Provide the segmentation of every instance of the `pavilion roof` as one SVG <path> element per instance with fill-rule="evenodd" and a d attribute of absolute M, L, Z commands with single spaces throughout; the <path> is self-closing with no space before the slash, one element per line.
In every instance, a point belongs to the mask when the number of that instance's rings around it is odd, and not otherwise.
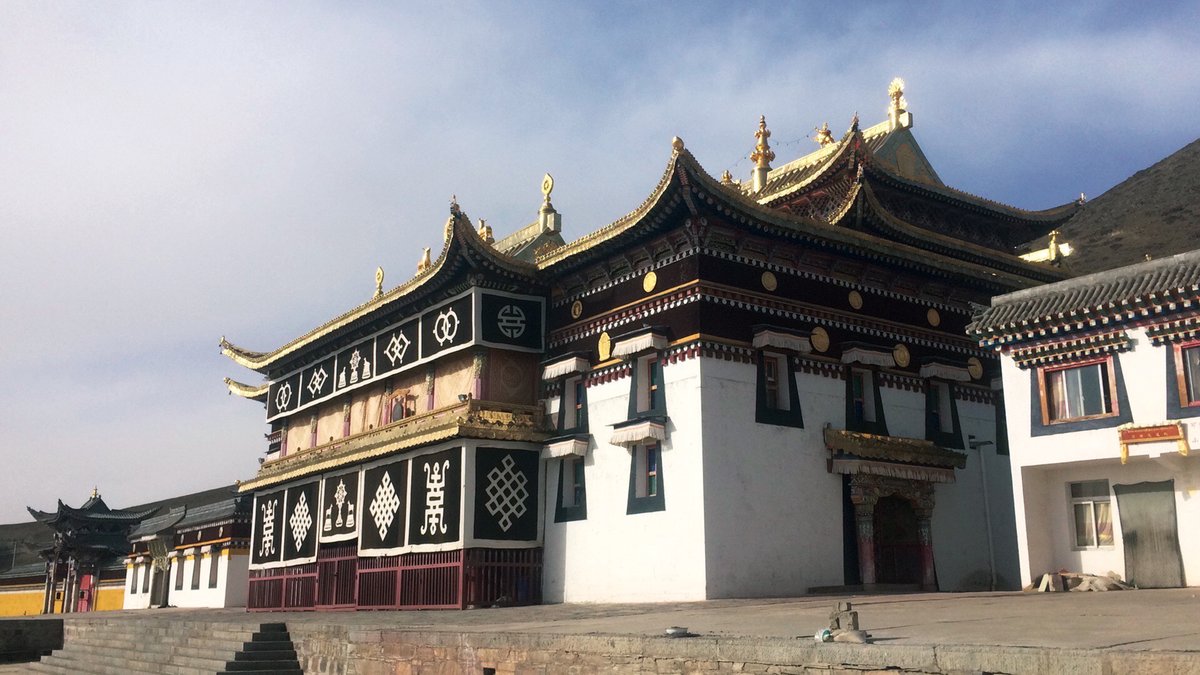
<path fill-rule="evenodd" d="M 389 291 L 380 294 L 274 350 L 263 352 L 247 350 L 221 338 L 221 352 L 240 365 L 264 373 L 273 366 L 302 353 L 315 344 L 333 337 L 378 313 L 401 308 L 423 292 L 439 288 L 439 282 L 455 270 L 463 262 L 473 266 L 484 266 L 509 276 L 535 282 L 536 269 L 531 263 L 505 255 L 483 240 L 467 215 L 454 204 L 445 227 L 444 245 L 438 258 L 407 281 Z M 230 392 L 250 398 L 256 398 L 260 395 L 258 386 L 229 381 Z"/>
<path fill-rule="evenodd" d="M 982 308 L 966 330 L 986 345 L 1012 342 L 1067 330 L 1086 329 L 1140 319 L 1185 307 L 1196 307 L 1200 299 L 1200 250 L 1107 271 L 1095 273 L 1044 286 L 1022 290 L 993 298 L 990 307 Z"/>

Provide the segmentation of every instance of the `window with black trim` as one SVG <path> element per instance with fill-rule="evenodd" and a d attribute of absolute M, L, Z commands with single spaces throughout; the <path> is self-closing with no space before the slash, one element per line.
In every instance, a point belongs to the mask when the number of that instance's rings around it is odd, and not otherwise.
<path fill-rule="evenodd" d="M 138 583 L 140 566 L 136 563 L 131 566 L 131 581 L 129 593 L 131 594 L 137 594 L 139 585 Z"/>
<path fill-rule="evenodd" d="M 661 416 L 666 414 L 664 381 L 663 380 L 663 370 L 659 354 L 655 352 L 638 358 L 633 361 L 633 370 L 631 380 L 630 405 L 629 418 L 653 416 Z"/>
<path fill-rule="evenodd" d="M 559 413 L 559 428 L 561 432 L 583 433 L 587 431 L 586 388 L 583 376 L 576 376 L 564 380 L 562 384 Z"/>
<path fill-rule="evenodd" d="M 220 552 L 214 549 L 210 555 L 210 562 L 208 582 L 208 588 L 217 588 L 218 584 L 219 566 L 220 559 L 221 557 Z"/>
<path fill-rule="evenodd" d="M 1052 367 L 1044 366 L 1039 369 L 1040 399 L 1043 424 L 1049 424 L 1114 416 L 1118 413 L 1116 390 L 1116 380 L 1111 357 L 1085 363 Z"/>
<path fill-rule="evenodd" d="M 182 590 L 184 586 L 185 560 L 181 558 L 175 558 L 175 567 L 176 573 L 174 590 Z"/>
<path fill-rule="evenodd" d="M 757 354 L 756 422 L 804 428 L 792 359 L 788 355 L 770 351 L 760 350 Z"/>
<path fill-rule="evenodd" d="M 873 373 L 869 370 L 864 369 L 852 368 L 850 372 L 850 404 L 853 417 L 857 422 L 872 423 L 876 421 L 874 393 L 874 382 Z"/>
<path fill-rule="evenodd" d="M 142 584 L 141 593 L 148 593 L 150 588 L 151 574 L 151 563 L 145 563 L 143 570 Z"/>
<path fill-rule="evenodd" d="M 661 445 L 657 443 L 635 445 L 632 450 L 629 492 L 627 513 L 631 514 L 665 510 L 665 502 L 663 478 Z"/>
<path fill-rule="evenodd" d="M 194 590 L 199 589 L 200 585 L 200 579 L 201 555 L 198 551 L 193 557 L 191 584 L 191 589 Z"/>
<path fill-rule="evenodd" d="M 955 388 L 953 382 L 931 379 L 926 382 L 926 440 L 932 441 L 943 448 L 964 448 L 960 423 L 955 396 Z"/>
<path fill-rule="evenodd" d="M 555 514 L 555 522 L 566 522 L 586 519 L 586 488 L 584 462 L 584 458 L 577 455 L 570 455 L 563 458 L 560 465 L 558 493 Z"/>
<path fill-rule="evenodd" d="M 1181 407 L 1193 407 L 1200 408 L 1200 341 L 1173 344 L 1175 354 L 1176 374 L 1176 381 L 1179 393 L 1179 402 Z"/>
<path fill-rule="evenodd" d="M 1109 485 L 1107 479 L 1069 483 L 1069 493 L 1074 535 L 1074 549 L 1088 549 L 1110 547 L 1114 545 L 1114 539 L 1111 512 Z"/>

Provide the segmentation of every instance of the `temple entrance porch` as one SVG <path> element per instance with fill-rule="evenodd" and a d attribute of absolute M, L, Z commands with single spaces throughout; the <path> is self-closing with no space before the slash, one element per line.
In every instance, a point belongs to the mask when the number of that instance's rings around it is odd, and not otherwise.
<path fill-rule="evenodd" d="M 846 477 L 846 514 L 853 517 L 853 539 L 846 542 L 847 585 L 859 585 L 868 590 L 882 584 L 918 586 L 922 590 L 939 590 L 934 560 L 931 522 L 935 503 L 934 488 L 936 483 L 953 483 L 956 469 L 965 467 L 965 455 L 938 447 L 930 441 L 878 435 L 825 428 L 825 442 L 831 453 L 829 471 Z"/>

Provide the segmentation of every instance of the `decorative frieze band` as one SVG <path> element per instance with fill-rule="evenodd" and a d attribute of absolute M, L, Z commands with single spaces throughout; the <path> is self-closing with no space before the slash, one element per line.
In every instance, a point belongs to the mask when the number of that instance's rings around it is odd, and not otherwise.
<path fill-rule="evenodd" d="M 1188 317 L 1188 318 L 1153 324 L 1146 328 L 1147 334 L 1152 344 L 1159 346 L 1169 343 L 1181 342 L 1194 339 L 1200 336 L 1200 317 Z"/>
<path fill-rule="evenodd" d="M 1130 339 L 1124 329 L 1082 337 L 1039 344 L 1012 350 L 1011 356 L 1018 367 L 1025 369 L 1038 365 L 1082 359 L 1104 354 L 1126 351 L 1132 347 Z"/>

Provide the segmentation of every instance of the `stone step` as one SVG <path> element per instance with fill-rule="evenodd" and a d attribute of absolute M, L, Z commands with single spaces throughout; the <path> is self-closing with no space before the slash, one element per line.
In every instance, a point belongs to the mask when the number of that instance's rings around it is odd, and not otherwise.
<path fill-rule="evenodd" d="M 293 649 L 293 644 L 290 639 L 265 641 L 256 639 L 253 641 L 244 643 L 242 650 L 247 652 L 266 651 L 281 649 Z"/>
<path fill-rule="evenodd" d="M 233 660 L 240 662 L 292 661 L 297 660 L 297 655 L 294 649 L 285 649 L 266 651 L 253 651 L 255 652 L 242 651 L 235 654 Z"/>

